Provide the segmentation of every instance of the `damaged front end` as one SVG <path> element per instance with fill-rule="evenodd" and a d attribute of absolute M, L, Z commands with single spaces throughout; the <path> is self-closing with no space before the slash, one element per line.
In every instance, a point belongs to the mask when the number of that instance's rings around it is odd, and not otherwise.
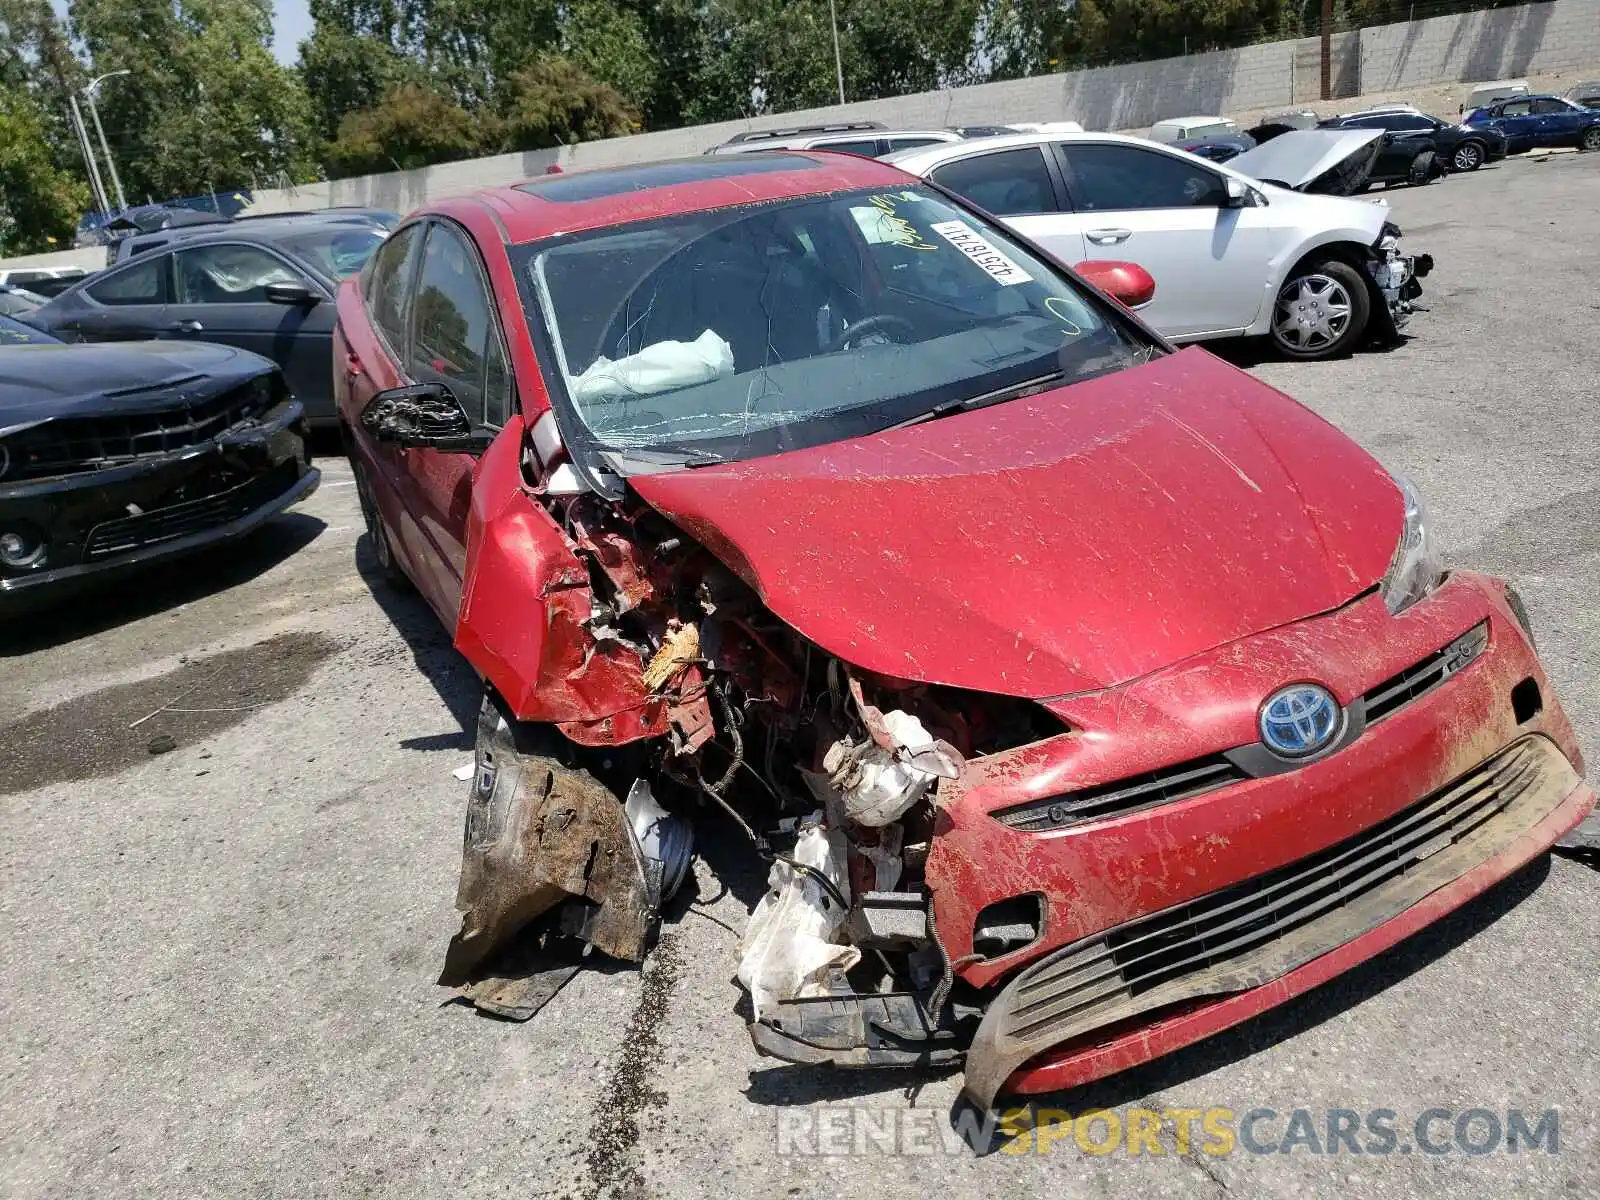
<path fill-rule="evenodd" d="M 1374 305 L 1374 330 L 1394 337 L 1402 332 L 1418 307 L 1415 302 L 1422 294 L 1420 279 L 1430 274 L 1435 264 L 1430 254 L 1409 256 L 1402 253 L 1400 247 L 1401 229 L 1392 222 L 1385 222 L 1381 234 L 1370 250 L 1364 269 L 1382 305 Z"/>

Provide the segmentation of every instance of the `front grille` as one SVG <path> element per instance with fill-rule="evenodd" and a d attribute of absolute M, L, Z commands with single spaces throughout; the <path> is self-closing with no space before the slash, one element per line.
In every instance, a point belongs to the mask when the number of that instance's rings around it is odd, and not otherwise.
<path fill-rule="evenodd" d="M 1221 755 L 1215 755 L 997 811 L 993 815 L 1007 826 L 1029 832 L 1045 831 L 1126 814 L 1207 793 L 1246 779 L 1246 774 Z"/>
<path fill-rule="evenodd" d="M 1488 645 L 1488 622 L 1482 622 L 1438 651 L 1380 684 L 1364 695 L 1366 723 L 1370 725 L 1390 715 L 1437 687 L 1452 675 L 1476 659 Z"/>
<path fill-rule="evenodd" d="M 150 411 L 52 420 L 10 436 L 6 444 L 12 466 L 6 481 L 46 477 L 96 470 L 170 453 L 205 443 L 265 411 L 273 398 L 269 380 L 259 379 L 214 397 Z"/>
<path fill-rule="evenodd" d="M 85 557 L 91 560 L 183 537 L 238 520 L 280 496 L 294 484 L 298 474 L 296 462 L 288 461 L 248 481 L 221 492 L 142 513 L 105 522 L 93 527 L 86 541 Z"/>
<path fill-rule="evenodd" d="M 1362 927 L 1341 932 L 1335 939 L 1294 934 L 1318 919 L 1388 889 L 1403 890 L 1406 877 L 1434 855 L 1475 832 L 1536 784 L 1561 756 L 1548 742 L 1532 737 L 1515 744 L 1452 783 L 1354 837 L 1280 869 L 1067 946 L 1019 975 L 1005 1033 L 1019 1040 L 1053 1042 L 1177 999 L 1261 983 L 1357 935 Z M 1219 972 L 1237 970 L 1231 986 L 1211 985 Z M 1136 999 L 1160 988 L 1166 991 L 1141 1003 Z M 1263 968 L 1270 959 L 1278 969 Z"/>

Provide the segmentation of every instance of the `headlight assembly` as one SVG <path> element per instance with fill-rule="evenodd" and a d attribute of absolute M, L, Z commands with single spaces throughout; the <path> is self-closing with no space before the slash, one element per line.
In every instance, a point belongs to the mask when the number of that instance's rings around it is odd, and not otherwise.
<path fill-rule="evenodd" d="M 1396 475 L 1395 480 L 1402 492 L 1405 504 L 1404 531 L 1379 591 L 1390 613 L 1397 614 L 1420 600 L 1438 585 L 1444 574 L 1443 563 L 1436 546 L 1431 517 L 1424 501 L 1410 482 Z"/>

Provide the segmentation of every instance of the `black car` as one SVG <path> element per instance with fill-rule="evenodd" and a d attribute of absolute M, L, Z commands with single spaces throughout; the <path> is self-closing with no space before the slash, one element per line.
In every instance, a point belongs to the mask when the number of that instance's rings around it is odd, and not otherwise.
<path fill-rule="evenodd" d="M 1419 112 L 1385 111 L 1349 114 L 1320 122 L 1323 128 L 1381 129 L 1388 135 L 1373 177 L 1374 181 L 1414 180 L 1414 165 L 1418 155 L 1428 150 L 1442 169 L 1459 172 L 1475 171 L 1485 163 L 1503 159 L 1508 154 L 1508 143 L 1504 134 L 1496 130 L 1449 123 Z"/>
<path fill-rule="evenodd" d="M 0 317 L 0 620 L 198 549 L 241 536 L 314 491 L 321 475 L 309 462 L 304 413 L 273 362 L 230 346 L 149 342 L 87 346 L 66 345 L 13 319 Z"/>
<path fill-rule="evenodd" d="M 70 342 L 105 342 L 155 338 L 217 342 L 249 350 L 276 361 L 314 424 L 334 425 L 331 348 L 335 313 L 334 297 L 340 281 L 359 270 L 386 233 L 370 223 L 263 221 L 230 224 L 215 232 L 198 233 L 100 272 L 25 316 L 28 323 Z"/>

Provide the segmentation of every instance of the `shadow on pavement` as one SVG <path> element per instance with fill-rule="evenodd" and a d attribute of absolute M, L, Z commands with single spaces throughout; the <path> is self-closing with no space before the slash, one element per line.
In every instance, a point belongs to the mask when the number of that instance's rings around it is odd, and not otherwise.
<path fill-rule="evenodd" d="M 301 511 L 288 511 L 235 542 L 199 550 L 174 561 L 154 564 L 139 573 L 21 616 L 0 629 L 0 657 L 17 656 L 55 647 L 237 587 L 261 576 L 310 544 L 327 528 L 323 520 Z"/>
<path fill-rule="evenodd" d="M 388 581 L 373 555 L 370 535 L 362 534 L 357 544 L 355 565 L 373 598 L 408 645 L 417 670 L 429 681 L 457 724 L 457 729 L 402 739 L 399 744 L 406 749 L 429 751 L 447 749 L 470 751 L 474 750 L 477 719 L 482 696 L 482 684 L 468 662 L 453 648 L 451 632 L 445 629 L 425 600 L 408 586 Z"/>

